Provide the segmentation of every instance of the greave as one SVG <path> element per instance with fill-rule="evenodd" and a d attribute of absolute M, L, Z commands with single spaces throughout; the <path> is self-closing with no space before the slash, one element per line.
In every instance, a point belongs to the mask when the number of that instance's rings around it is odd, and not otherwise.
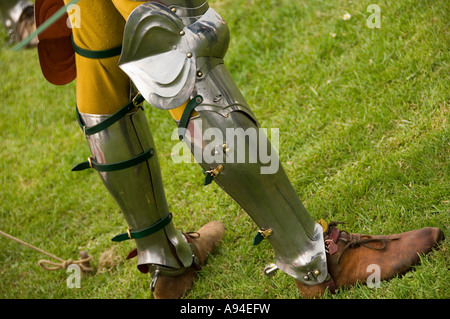
<path fill-rule="evenodd" d="M 194 108 L 198 115 L 189 120 L 186 131 L 179 129 L 179 133 L 189 146 L 194 156 L 205 172 L 205 181 L 213 180 L 241 206 L 255 222 L 260 229 L 255 238 L 255 244 L 266 238 L 274 249 L 277 268 L 300 281 L 310 284 L 322 283 L 327 277 L 327 270 L 322 227 L 314 222 L 304 207 L 279 162 L 279 158 L 263 130 L 259 128 L 254 117 L 223 64 L 212 69 L 197 85 L 197 91 L 202 101 Z"/>
<path fill-rule="evenodd" d="M 191 247 L 187 242 L 182 233 L 174 228 L 166 200 L 158 161 L 154 147 L 154 144 L 145 113 L 142 108 L 134 108 L 133 103 L 128 104 L 134 109 L 129 112 L 122 108 L 123 117 L 117 115 L 120 111 L 113 116 L 107 115 L 78 114 L 80 123 L 84 130 L 92 155 L 87 161 L 76 166 L 73 170 L 80 170 L 91 167 L 97 170 L 104 184 L 119 206 L 129 227 L 128 231 L 113 238 L 113 242 L 129 239 L 134 239 L 137 245 L 138 257 L 138 268 L 143 272 L 150 272 L 154 275 L 156 271 L 165 275 L 178 275 L 191 265 L 194 259 Z M 115 122 L 105 128 L 110 122 Z"/>

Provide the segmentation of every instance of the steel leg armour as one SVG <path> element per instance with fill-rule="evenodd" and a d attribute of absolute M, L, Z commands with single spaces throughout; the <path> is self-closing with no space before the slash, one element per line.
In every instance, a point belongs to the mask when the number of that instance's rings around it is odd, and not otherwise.
<path fill-rule="evenodd" d="M 131 101 L 128 106 L 123 108 L 113 115 L 78 114 L 80 124 L 85 132 L 92 155 L 86 162 L 77 165 L 73 170 L 78 171 L 89 167 L 97 170 L 103 182 L 119 206 L 129 226 L 128 232 L 113 237 L 113 241 L 120 241 L 128 239 L 134 239 L 137 245 L 138 257 L 138 267 L 143 273 L 150 271 L 153 276 L 157 273 L 164 275 L 177 275 L 183 273 L 186 268 L 192 265 L 194 258 L 191 247 L 187 242 L 182 233 L 174 228 L 168 208 L 164 192 L 158 160 L 154 148 L 154 144 L 145 113 L 141 108 L 136 109 Z M 119 113 L 128 113 L 123 116 Z"/>
<path fill-rule="evenodd" d="M 236 87 L 230 84 L 230 77 L 223 64 L 217 66 L 207 74 L 198 88 L 197 94 L 203 97 L 203 102 L 195 108 L 199 116 L 191 119 L 184 136 L 194 155 L 202 154 L 196 158 L 204 170 L 207 178 L 211 176 L 217 184 L 227 192 L 250 216 L 260 228 L 255 240 L 267 238 L 275 252 L 276 264 L 281 270 L 297 279 L 311 284 L 324 281 L 327 275 L 322 227 L 313 221 L 304 207 L 281 166 L 277 165 L 269 174 L 261 173 L 270 166 L 261 162 L 261 149 L 270 151 L 272 161 L 278 163 L 278 158 L 267 137 L 258 127 L 247 106 L 242 101 Z M 219 107 L 214 101 L 218 93 L 227 105 Z M 216 161 L 205 161 L 210 149 L 215 154 L 210 155 Z M 215 134 L 213 143 L 210 139 L 205 140 L 205 136 L 210 136 Z M 225 82 L 228 86 L 217 87 Z M 209 90 L 215 87 L 221 91 Z M 219 83 L 214 79 L 221 79 Z M 252 161 L 252 156 L 257 159 Z"/>
<path fill-rule="evenodd" d="M 225 22 L 213 9 L 209 8 L 200 16 L 189 18 L 177 15 L 179 7 L 174 9 L 171 1 L 164 1 L 170 7 L 151 2 L 137 7 L 130 15 L 125 28 L 123 52 L 118 64 L 130 77 L 147 101 L 154 106 L 163 109 L 174 109 L 189 99 L 179 123 L 180 135 L 190 147 L 195 156 L 211 152 L 213 160 L 207 162 L 202 158 L 196 158 L 205 171 L 206 179 L 215 180 L 250 216 L 260 228 L 259 239 L 267 238 L 275 252 L 277 266 L 292 277 L 307 284 L 321 283 L 328 277 L 322 227 L 313 221 L 296 194 L 282 167 L 268 174 L 263 174 L 265 166 L 260 159 L 253 161 L 248 159 L 254 154 L 258 154 L 261 147 L 271 150 L 271 145 L 266 136 L 258 127 L 256 119 L 223 63 L 229 40 L 229 32 Z M 212 131 L 225 138 L 214 145 L 203 137 Z M 232 137 L 244 142 L 240 148 L 226 135 L 230 130 L 235 133 Z M 231 158 L 245 151 L 247 160 L 241 161 Z M 187 8 L 192 8 L 192 1 L 179 1 Z M 250 131 L 255 133 L 256 140 L 244 137 Z M 192 118 L 194 110 L 198 115 Z"/>

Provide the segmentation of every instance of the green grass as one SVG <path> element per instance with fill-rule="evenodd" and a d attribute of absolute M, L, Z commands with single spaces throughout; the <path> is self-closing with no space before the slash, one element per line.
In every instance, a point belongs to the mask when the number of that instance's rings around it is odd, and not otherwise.
<path fill-rule="evenodd" d="M 350 231 L 377 234 L 395 233 L 427 226 L 439 226 L 448 236 L 450 208 L 449 57 L 449 7 L 445 0 L 423 1 L 378 1 L 381 11 L 381 29 L 369 29 L 366 24 L 368 1 L 220 0 L 209 2 L 228 22 L 232 36 L 226 64 L 263 127 L 280 129 L 280 158 L 296 190 L 313 217 L 347 222 L 343 228 Z M 87 144 L 76 122 L 75 113 L 75 84 L 54 87 L 43 79 L 35 50 L 12 51 L 2 30 L 0 54 L 0 182 L 0 229 L 61 258 L 77 259 L 79 249 L 86 249 L 94 258 L 92 264 L 97 270 L 101 253 L 113 249 L 119 260 L 114 267 L 82 277 L 80 289 L 69 289 L 66 284 L 68 274 L 63 270 L 48 272 L 39 267 L 36 262 L 46 256 L 0 236 L 0 298 L 151 298 L 148 276 L 138 273 L 135 260 L 127 261 L 123 258 L 133 247 L 132 241 L 114 245 L 109 239 L 126 228 L 125 221 L 95 172 L 72 173 L 70 168 L 90 155 Z M 202 271 L 187 298 L 299 298 L 293 279 L 280 272 L 270 279 L 262 275 L 263 268 L 273 261 L 273 254 L 267 241 L 255 247 L 250 244 L 257 228 L 244 211 L 214 184 L 203 188 L 201 168 L 194 164 L 174 164 L 169 155 L 174 144 L 170 137 L 174 124 L 167 112 L 148 107 L 146 110 L 158 148 L 167 197 L 177 227 L 183 230 L 193 230 L 213 219 L 222 221 L 228 228 L 223 243 Z M 440 249 L 422 258 L 422 263 L 404 277 L 385 282 L 377 289 L 359 285 L 323 297 L 328 299 L 369 298 L 450 298 L 450 288 L 448 240 L 444 240 Z M 346 12 L 351 14 L 350 21 L 341 19 Z"/>

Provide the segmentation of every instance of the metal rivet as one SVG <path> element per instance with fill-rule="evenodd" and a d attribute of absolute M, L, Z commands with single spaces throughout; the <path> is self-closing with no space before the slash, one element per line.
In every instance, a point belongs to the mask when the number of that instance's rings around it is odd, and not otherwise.
<path fill-rule="evenodd" d="M 171 11 L 174 13 L 176 13 L 177 9 L 174 7 L 170 9 L 172 10 Z"/>
<path fill-rule="evenodd" d="M 269 266 L 265 267 L 264 272 L 264 273 L 267 277 L 271 277 L 275 275 L 275 274 L 278 269 L 278 267 L 274 264 L 270 264 Z"/>
<path fill-rule="evenodd" d="M 182 36 L 186 35 L 184 34 L 186 33 L 182 30 L 178 33 Z"/>
<path fill-rule="evenodd" d="M 154 291 L 157 281 L 159 277 L 160 272 L 158 269 L 156 270 L 150 285 L 150 290 L 153 291 Z"/>
<path fill-rule="evenodd" d="M 198 77 L 202 77 L 203 75 L 204 74 L 200 71 L 198 71 L 197 74 Z"/>
<path fill-rule="evenodd" d="M 270 229 L 265 230 L 267 229 L 263 229 L 259 230 L 259 232 L 263 237 L 264 238 L 266 239 L 267 238 L 273 234 L 273 230 L 269 228 Z"/>
<path fill-rule="evenodd" d="M 218 175 L 220 172 L 224 170 L 224 167 L 221 165 L 217 166 L 217 167 L 206 172 L 207 173 L 214 177 Z"/>
<path fill-rule="evenodd" d="M 200 96 L 196 98 L 196 102 L 199 103 L 201 103 L 203 100 Z"/>
<path fill-rule="evenodd" d="M 308 275 L 304 275 L 303 278 L 305 281 L 309 281 L 310 279 Z"/>
<path fill-rule="evenodd" d="M 316 271 L 315 269 L 313 273 L 316 277 L 317 276 L 321 273 L 320 272 L 317 268 Z"/>
<path fill-rule="evenodd" d="M 193 57 L 192 56 L 192 53 L 190 52 L 185 55 L 189 58 Z"/>
<path fill-rule="evenodd" d="M 228 153 L 230 150 L 227 146 L 227 144 L 225 143 L 222 145 L 222 149 L 224 153 Z"/>

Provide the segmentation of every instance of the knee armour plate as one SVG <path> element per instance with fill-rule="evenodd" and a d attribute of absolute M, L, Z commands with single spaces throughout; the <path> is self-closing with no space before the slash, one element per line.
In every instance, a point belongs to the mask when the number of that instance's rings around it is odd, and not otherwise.
<path fill-rule="evenodd" d="M 324 281 L 327 276 L 327 269 L 322 227 L 313 221 L 303 206 L 282 167 L 269 174 L 262 173 L 264 167 L 261 161 L 230 161 L 231 152 L 226 149 L 234 142 L 225 139 L 213 147 L 204 138 L 205 132 L 210 129 L 218 131 L 223 138 L 229 130 L 245 135 L 248 130 L 255 130 L 257 143 L 252 142 L 244 137 L 232 136 L 245 141 L 241 150 L 248 154 L 258 152 L 257 147 L 273 148 L 264 133 L 258 129 L 258 122 L 222 61 L 228 48 L 229 32 L 226 23 L 211 7 L 203 14 L 188 25 L 170 8 L 158 3 L 149 2 L 137 7 L 131 14 L 126 24 L 124 35 L 124 45 L 119 65 L 129 76 L 146 100 L 152 105 L 161 109 L 172 109 L 180 106 L 188 100 L 195 102 L 195 110 L 199 115 L 191 118 L 185 126 L 185 134 L 181 134 L 202 167 L 249 215 L 260 228 L 260 232 L 270 243 L 274 250 L 278 268 L 298 280 L 310 284 L 316 284 Z M 202 158 L 197 158 L 196 154 L 203 154 L 207 146 L 216 155 L 212 161 L 207 162 Z"/>
<path fill-rule="evenodd" d="M 201 74 L 206 74 L 207 70 L 222 62 L 228 47 L 229 35 L 227 26 L 220 16 L 210 8 L 195 22 L 185 27 L 183 22 L 176 14 L 167 7 L 159 3 L 149 2 L 137 7 L 129 16 L 124 33 L 123 48 L 119 62 L 119 66 L 128 74 L 140 92 L 151 105 L 163 109 L 170 109 L 180 106 L 188 100 L 195 88 L 197 77 Z"/>

